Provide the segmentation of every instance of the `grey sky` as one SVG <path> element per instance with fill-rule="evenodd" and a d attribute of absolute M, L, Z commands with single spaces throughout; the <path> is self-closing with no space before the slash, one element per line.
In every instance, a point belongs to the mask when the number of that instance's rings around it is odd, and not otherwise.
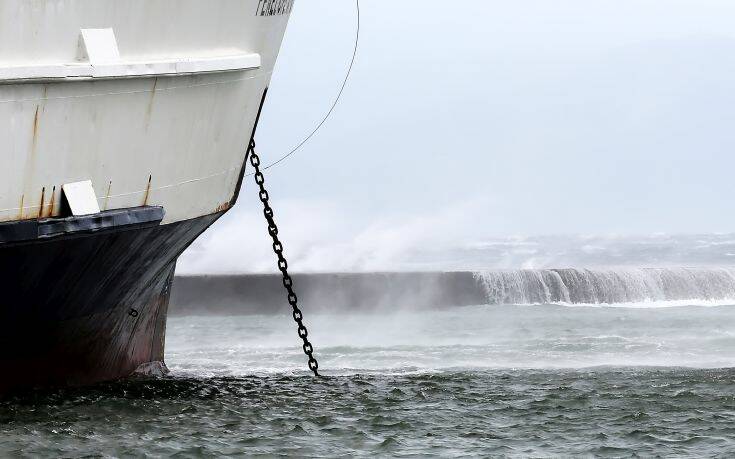
<path fill-rule="evenodd" d="M 267 180 L 285 234 L 291 238 L 294 252 L 305 259 L 322 244 L 331 246 L 328 259 L 363 246 L 345 268 L 367 266 L 359 260 L 391 247 L 463 243 L 517 234 L 631 234 L 733 231 L 735 227 L 733 168 L 735 139 L 735 5 L 732 1 L 682 0 L 455 1 L 423 0 L 362 0 L 362 30 L 360 52 L 350 83 L 334 115 L 314 139 L 289 161 L 269 172 Z M 256 140 L 266 162 L 291 149 L 322 117 L 337 91 L 351 53 L 355 21 L 354 0 L 303 0 L 297 1 Z M 252 185 L 247 183 L 238 206 L 182 262 L 186 269 L 207 269 L 228 253 L 226 239 L 242 236 L 251 250 L 266 242 Z M 250 270 L 253 266 L 244 252 L 225 264 L 229 270 Z"/>

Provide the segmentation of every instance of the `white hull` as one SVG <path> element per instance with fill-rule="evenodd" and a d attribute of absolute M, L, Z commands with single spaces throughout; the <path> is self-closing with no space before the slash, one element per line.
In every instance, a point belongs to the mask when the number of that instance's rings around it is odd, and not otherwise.
<path fill-rule="evenodd" d="M 277 9 L 264 7 L 263 0 L 3 0 L 0 4 L 0 140 L 3 168 L 0 172 L 0 222 L 60 215 L 62 184 L 91 180 L 101 210 L 119 209 L 147 205 L 165 208 L 164 225 L 226 210 L 235 194 L 247 147 L 264 90 L 268 85 L 288 19 L 289 2 Z M 120 55 L 107 59 L 104 52 L 84 55 L 82 30 L 112 29 Z"/>
<path fill-rule="evenodd" d="M 43 386 L 82 385 L 125 377 L 140 367 L 163 366 L 167 305 L 177 257 L 234 202 L 257 112 L 269 81 L 288 18 L 290 2 L 255 0 L 0 0 L 0 201 L 0 343 L 6 351 L 0 358 L 0 395 L 13 389 Z"/>

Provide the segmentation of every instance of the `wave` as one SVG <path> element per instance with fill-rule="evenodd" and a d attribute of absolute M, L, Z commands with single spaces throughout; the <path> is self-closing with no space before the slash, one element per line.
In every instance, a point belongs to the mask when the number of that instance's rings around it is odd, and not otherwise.
<path fill-rule="evenodd" d="M 639 305 L 658 304 L 682 305 L 689 301 L 710 304 L 724 304 L 735 299 L 735 269 L 729 268 L 634 268 L 612 269 L 553 269 L 475 272 L 475 278 L 483 287 L 489 304 L 561 304 L 584 305 L 617 304 L 635 304 Z"/>

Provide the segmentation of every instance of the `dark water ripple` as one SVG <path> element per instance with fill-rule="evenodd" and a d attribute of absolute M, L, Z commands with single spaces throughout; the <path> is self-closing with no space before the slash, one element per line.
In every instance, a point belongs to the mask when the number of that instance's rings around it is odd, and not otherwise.
<path fill-rule="evenodd" d="M 306 376 L 274 376 L 226 378 L 167 378 L 156 380 L 134 380 L 83 389 L 17 395 L 0 402 L 0 451 L 9 456 L 163 456 L 192 457 L 205 455 L 392 456 L 504 455 L 541 457 L 579 455 L 618 456 L 698 456 L 735 454 L 735 369 L 596 368 L 584 370 L 518 370 L 462 371 L 416 374 L 375 374 L 328 377 L 318 381 Z"/>

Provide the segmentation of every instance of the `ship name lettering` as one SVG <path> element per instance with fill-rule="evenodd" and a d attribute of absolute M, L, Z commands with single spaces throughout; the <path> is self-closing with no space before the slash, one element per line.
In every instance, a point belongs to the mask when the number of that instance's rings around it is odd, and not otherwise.
<path fill-rule="evenodd" d="M 295 0 L 259 0 L 256 12 L 256 16 L 274 16 L 288 14 L 291 12 Z"/>

